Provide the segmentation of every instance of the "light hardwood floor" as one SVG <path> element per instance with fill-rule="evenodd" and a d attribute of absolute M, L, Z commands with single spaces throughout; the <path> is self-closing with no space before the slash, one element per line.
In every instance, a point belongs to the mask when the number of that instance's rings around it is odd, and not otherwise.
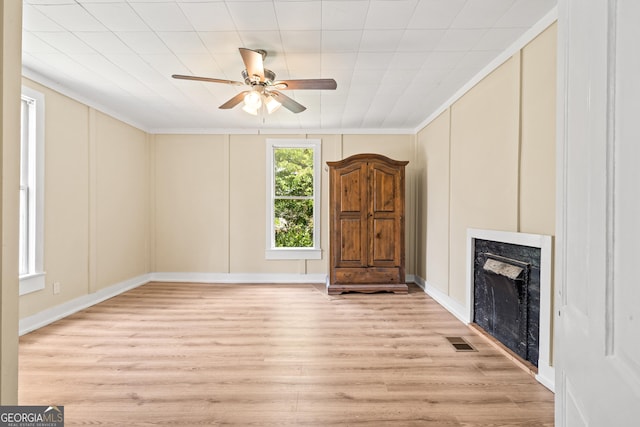
<path fill-rule="evenodd" d="M 294 284 L 290 285 L 150 283 L 21 337 L 20 342 L 19 402 L 23 405 L 64 405 L 66 425 L 133 426 L 445 426 L 553 426 L 553 394 L 413 285 L 408 294 L 349 294 L 328 297 L 323 285 Z M 463 336 L 479 351 L 469 353 L 455 352 L 445 336 Z"/>

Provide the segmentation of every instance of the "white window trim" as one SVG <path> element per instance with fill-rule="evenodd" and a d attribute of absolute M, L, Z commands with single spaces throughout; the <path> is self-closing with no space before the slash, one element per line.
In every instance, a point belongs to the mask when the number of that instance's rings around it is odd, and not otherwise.
<path fill-rule="evenodd" d="M 266 199 L 267 207 L 267 214 L 265 258 L 270 260 L 283 259 L 322 259 L 322 251 L 320 245 L 320 222 L 321 200 L 320 196 L 322 175 L 321 172 L 321 139 L 267 139 L 267 153 L 266 157 L 267 169 L 267 195 Z M 275 148 L 307 148 L 311 146 L 314 151 L 314 248 L 275 248 L 274 217 L 273 205 L 274 193 L 274 176 L 273 172 L 274 168 L 274 157 L 273 153 Z"/>
<path fill-rule="evenodd" d="M 30 247 L 33 251 L 30 256 L 32 259 L 32 271 L 28 274 L 20 276 L 19 281 L 19 295 L 23 295 L 45 289 L 46 277 L 44 270 L 44 181 L 45 107 L 45 99 L 44 94 L 22 85 L 22 96 L 35 101 L 35 116 L 36 114 L 35 126 L 30 129 L 35 132 L 35 175 L 33 179 L 35 183 L 35 212 L 33 212 L 32 219 L 35 223 L 30 225 L 30 230 L 35 228 L 35 232 L 30 237 Z"/>

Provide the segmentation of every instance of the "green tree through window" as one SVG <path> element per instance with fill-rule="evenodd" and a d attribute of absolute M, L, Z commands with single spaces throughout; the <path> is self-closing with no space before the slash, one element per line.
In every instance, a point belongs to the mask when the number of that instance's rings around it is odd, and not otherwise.
<path fill-rule="evenodd" d="M 314 150 L 310 148 L 287 147 L 274 149 L 274 196 L 273 201 L 275 246 L 279 248 L 309 248 L 314 246 Z"/>

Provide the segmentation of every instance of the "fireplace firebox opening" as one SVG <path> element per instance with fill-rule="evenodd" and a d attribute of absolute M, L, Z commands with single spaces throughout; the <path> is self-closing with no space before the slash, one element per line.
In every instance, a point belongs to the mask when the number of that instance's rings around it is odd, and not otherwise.
<path fill-rule="evenodd" d="M 518 245 L 476 239 L 475 245 L 474 270 L 474 299 L 473 322 L 483 330 L 523 360 L 536 367 L 538 366 L 539 318 L 540 306 L 540 249 Z"/>

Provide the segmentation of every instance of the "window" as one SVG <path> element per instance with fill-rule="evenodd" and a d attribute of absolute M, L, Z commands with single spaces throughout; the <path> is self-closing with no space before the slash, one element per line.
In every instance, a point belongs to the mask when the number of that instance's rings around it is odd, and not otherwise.
<path fill-rule="evenodd" d="M 20 295 L 44 289 L 45 285 L 45 280 L 43 268 L 43 238 L 44 168 L 44 95 L 29 88 L 23 86 L 21 100 L 21 132 L 20 155 L 20 184 L 19 188 L 20 196 L 19 229 L 19 257 Z"/>
<path fill-rule="evenodd" d="M 267 139 L 267 205 L 268 218 L 266 259 L 321 259 L 319 226 L 320 222 L 320 181 L 321 141 L 314 139 Z"/>

